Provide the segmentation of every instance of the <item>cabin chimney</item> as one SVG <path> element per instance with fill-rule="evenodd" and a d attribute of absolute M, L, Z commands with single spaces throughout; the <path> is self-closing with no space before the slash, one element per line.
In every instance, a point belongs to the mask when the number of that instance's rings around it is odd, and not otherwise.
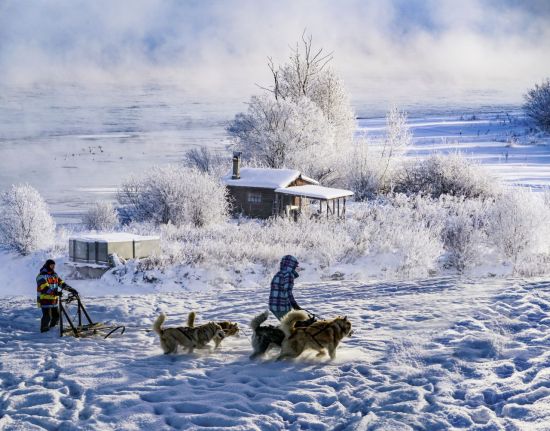
<path fill-rule="evenodd" d="M 241 152 L 234 152 L 233 155 L 233 170 L 232 179 L 240 179 L 240 164 Z"/>

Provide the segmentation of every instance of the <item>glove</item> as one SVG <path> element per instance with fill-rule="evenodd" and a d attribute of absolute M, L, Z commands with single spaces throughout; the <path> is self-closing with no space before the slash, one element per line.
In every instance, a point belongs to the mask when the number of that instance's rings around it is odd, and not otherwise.
<path fill-rule="evenodd" d="M 62 291 L 60 290 L 56 290 L 55 295 L 59 297 L 63 296 L 62 295 Z"/>
<path fill-rule="evenodd" d="M 63 287 L 64 290 L 66 290 L 71 293 L 76 294 L 76 290 L 72 287 L 66 284 L 64 284 Z"/>

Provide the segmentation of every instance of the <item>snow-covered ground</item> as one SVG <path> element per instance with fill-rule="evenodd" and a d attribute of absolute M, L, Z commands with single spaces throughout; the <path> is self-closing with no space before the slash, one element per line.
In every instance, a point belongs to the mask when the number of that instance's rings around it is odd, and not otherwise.
<path fill-rule="evenodd" d="M 413 144 L 407 153 L 407 157 L 424 157 L 433 153 L 443 153 L 460 152 L 467 157 L 480 163 L 491 171 L 496 177 L 508 184 L 537 188 L 550 186 L 550 139 L 548 135 L 534 133 L 520 111 L 511 111 L 489 112 L 478 114 L 445 116 L 411 117 L 408 122 L 413 138 Z M 384 122 L 379 119 L 359 119 L 359 132 L 365 131 L 367 135 L 375 138 L 384 133 Z"/>
<path fill-rule="evenodd" d="M 375 282 L 377 266 L 366 260 L 323 269 L 307 264 L 294 294 L 303 306 L 325 317 L 348 314 L 356 332 L 342 344 L 334 361 L 314 359 L 312 353 L 294 362 L 274 363 L 275 351 L 267 359 L 251 363 L 248 321 L 266 307 L 268 268 L 256 263 L 245 269 L 231 268 L 231 278 L 224 267 L 197 265 L 188 275 L 185 267 L 163 273 L 161 283 L 133 279 L 132 266 L 123 284 L 114 275 L 98 280 L 67 280 L 81 292 L 94 319 L 127 324 L 126 335 L 105 340 L 64 338 L 38 332 L 40 310 L 34 307 L 34 275 L 47 256 L 40 252 L 24 258 L 0 252 L 0 264 L 6 279 L 0 287 L 0 430 L 71 430 L 194 429 L 277 430 L 281 429 L 392 430 L 550 430 L 550 282 L 540 280 L 435 278 L 408 282 Z M 36 93 L 7 95 L 0 110 L 10 120 L 0 128 L 0 190 L 15 182 L 29 182 L 45 196 L 58 222 L 80 222 L 80 215 L 94 199 L 113 198 L 123 178 L 153 165 L 180 161 L 185 150 L 198 144 L 221 150 L 224 146 L 226 121 L 243 106 L 233 101 L 222 108 L 211 102 L 186 99 L 179 93 L 159 99 L 159 90 L 145 88 L 131 100 L 116 91 L 107 103 L 97 95 Z M 532 133 L 519 111 L 509 107 L 489 107 L 474 111 L 409 112 L 413 142 L 407 157 L 422 157 L 431 153 L 459 151 L 489 168 L 497 177 L 510 184 L 541 188 L 550 186 L 550 138 Z M 156 335 L 148 330 L 161 310 L 168 314 L 168 325 L 182 324 L 190 310 L 197 310 L 200 320 L 227 319 L 237 321 L 244 330 L 241 337 L 225 340 L 217 352 L 199 351 L 192 355 L 162 355 Z M 378 111 L 375 118 L 358 120 L 358 129 L 374 140 L 384 133 L 385 118 Z M 54 251 L 60 269 L 67 257 L 64 246 Z M 333 277 L 373 281 L 319 281 Z"/>
<path fill-rule="evenodd" d="M 195 292 L 147 293 L 95 297 L 81 284 L 92 318 L 119 322 L 128 325 L 127 333 L 118 338 L 59 339 L 56 333 L 38 334 L 39 314 L 30 297 L 3 297 L 0 307 L 0 430 L 64 430 L 205 429 L 264 430 L 297 429 L 336 430 L 546 430 L 550 429 L 550 283 L 546 281 L 498 280 L 488 279 L 471 282 L 447 277 L 406 283 L 329 282 L 322 284 L 298 284 L 294 294 L 304 307 L 326 317 L 345 314 L 352 320 L 356 332 L 343 342 L 334 361 L 314 359 L 312 354 L 291 362 L 273 362 L 273 355 L 254 363 L 247 358 L 250 352 L 248 320 L 266 306 L 267 290 L 239 288 Z M 200 321 L 220 319 L 237 321 L 244 330 L 242 336 L 225 340 L 217 352 L 198 351 L 194 354 L 162 355 L 156 334 L 147 331 L 161 310 L 168 314 L 168 325 L 181 324 L 190 310 L 197 311 Z"/>

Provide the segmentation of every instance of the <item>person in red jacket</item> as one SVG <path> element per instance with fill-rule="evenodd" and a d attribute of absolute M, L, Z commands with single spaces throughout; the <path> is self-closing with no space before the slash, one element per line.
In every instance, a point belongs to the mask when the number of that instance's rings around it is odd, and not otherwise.
<path fill-rule="evenodd" d="M 41 269 L 36 279 L 37 285 L 37 305 L 42 308 L 41 328 L 41 332 L 46 332 L 51 328 L 57 325 L 59 318 L 58 304 L 59 298 L 62 294 L 62 289 L 70 288 L 58 275 L 55 271 L 55 261 L 48 259 Z"/>

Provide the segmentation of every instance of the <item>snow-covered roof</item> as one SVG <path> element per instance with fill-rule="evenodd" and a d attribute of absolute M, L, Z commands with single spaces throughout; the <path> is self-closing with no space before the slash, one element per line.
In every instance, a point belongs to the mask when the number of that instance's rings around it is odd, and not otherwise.
<path fill-rule="evenodd" d="M 144 236 L 121 232 L 114 232 L 110 233 L 86 234 L 70 237 L 70 240 L 75 240 L 85 242 L 105 242 L 109 243 L 118 242 L 141 241 L 152 240 L 157 240 L 161 239 L 157 236 Z"/>
<path fill-rule="evenodd" d="M 309 198 L 318 199 L 325 199 L 327 200 L 340 198 L 354 195 L 353 191 L 342 189 L 324 187 L 319 185 L 304 185 L 302 186 L 296 186 L 285 188 L 279 188 L 275 190 L 276 193 L 280 193 L 288 195 L 300 196 Z"/>
<path fill-rule="evenodd" d="M 240 179 L 232 179 L 232 172 L 230 172 L 223 177 L 222 180 L 225 185 L 241 187 L 251 187 L 271 189 L 284 188 L 300 177 L 305 181 L 314 184 L 318 184 L 318 182 L 301 174 L 299 171 L 290 169 L 255 168 L 254 168 L 240 168 Z"/>

